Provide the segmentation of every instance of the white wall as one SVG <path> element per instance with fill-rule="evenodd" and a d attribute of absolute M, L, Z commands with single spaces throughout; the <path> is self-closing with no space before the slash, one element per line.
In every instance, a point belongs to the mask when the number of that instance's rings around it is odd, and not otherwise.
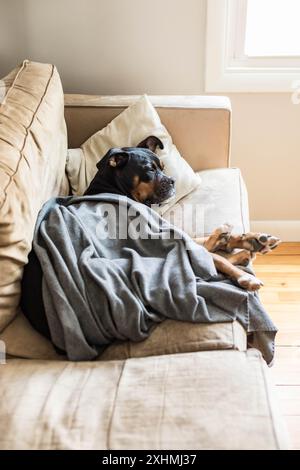
<path fill-rule="evenodd" d="M 60 71 L 66 92 L 77 92 L 101 94 L 202 94 L 204 90 L 204 65 L 206 0 L 0 0 L 0 76 L 9 71 L 14 65 L 25 57 L 35 60 L 55 63 Z M 241 167 L 249 190 L 251 218 L 255 220 L 300 220 L 300 106 L 292 105 L 290 94 L 231 94 L 233 113 L 232 165 Z M 215 52 L 212 44 L 211 53 Z"/>
<path fill-rule="evenodd" d="M 180 93 L 198 93 L 203 89 L 204 37 L 203 33 L 205 26 L 205 3 L 201 0 L 36 0 L 0 0 L 0 26 L 6 23 L 1 6 L 5 5 L 5 13 L 18 19 L 16 24 L 10 23 L 5 34 L 10 40 L 0 44 L 1 56 L 11 40 L 17 42 L 18 32 L 21 28 L 22 34 L 19 43 L 22 48 L 21 53 L 16 49 L 4 65 L 14 66 L 16 60 L 22 59 L 24 52 L 29 58 L 39 61 L 56 63 L 62 77 L 66 91 L 105 94 L 118 93 L 122 94 L 157 93 L 165 94 Z M 1 57 L 1 69 L 5 72 Z"/>

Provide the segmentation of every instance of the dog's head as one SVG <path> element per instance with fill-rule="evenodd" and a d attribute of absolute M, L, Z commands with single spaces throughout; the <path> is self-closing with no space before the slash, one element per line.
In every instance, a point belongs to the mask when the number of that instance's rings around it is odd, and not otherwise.
<path fill-rule="evenodd" d="M 135 147 L 115 148 L 110 149 L 104 157 L 97 164 L 98 171 L 85 194 L 97 194 L 105 192 L 115 192 L 129 196 L 137 201 L 148 205 L 155 204 L 159 204 L 172 197 L 175 193 L 175 180 L 163 173 L 163 165 L 154 151 L 158 148 L 164 149 L 163 143 L 156 136 L 149 136 Z"/>

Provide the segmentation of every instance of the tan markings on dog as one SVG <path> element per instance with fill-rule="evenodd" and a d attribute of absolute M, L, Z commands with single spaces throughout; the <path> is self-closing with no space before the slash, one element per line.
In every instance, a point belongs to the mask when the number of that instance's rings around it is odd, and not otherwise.
<path fill-rule="evenodd" d="M 135 190 L 136 188 L 140 182 L 140 179 L 138 175 L 135 175 L 133 178 L 133 186 Z"/>
<path fill-rule="evenodd" d="M 134 191 L 133 189 L 132 194 L 133 198 L 140 202 L 143 202 L 150 198 L 153 194 L 154 193 L 155 183 L 154 181 L 148 182 L 140 182 L 139 176 L 135 176 L 133 181 L 134 187 Z"/>

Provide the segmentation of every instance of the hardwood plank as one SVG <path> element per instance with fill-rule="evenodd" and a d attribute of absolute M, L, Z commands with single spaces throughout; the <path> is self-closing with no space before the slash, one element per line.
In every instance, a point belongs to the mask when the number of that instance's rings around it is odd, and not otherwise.
<path fill-rule="evenodd" d="M 288 273 L 284 272 L 280 273 L 274 273 L 267 275 L 255 269 L 256 274 L 264 283 L 266 287 L 271 287 L 276 289 L 277 293 L 279 291 L 277 289 L 282 290 L 283 288 L 286 290 L 290 289 L 295 290 L 299 289 L 300 274 L 296 273 Z"/>
<path fill-rule="evenodd" d="M 280 255 L 276 255 L 273 253 L 271 254 L 261 255 L 257 255 L 257 256 L 254 261 L 255 266 L 256 265 L 261 265 L 268 266 L 270 269 L 270 266 L 275 265 L 281 266 L 286 264 L 293 265 L 295 264 L 298 265 L 300 264 L 300 255 L 293 255 L 293 256 L 285 254 Z M 284 271 L 285 267 L 280 268 Z"/>
<path fill-rule="evenodd" d="M 254 268 L 257 275 L 265 284 L 260 293 L 261 300 L 279 330 L 276 339 L 275 365 L 269 370 L 275 384 L 280 408 L 284 417 L 293 449 L 300 449 L 300 243 L 284 243 L 273 252 L 265 256 L 258 256 L 254 263 Z"/>
<path fill-rule="evenodd" d="M 277 311 L 270 308 L 269 307 L 268 311 L 273 321 L 277 323 L 279 327 L 285 328 L 286 331 L 294 331 L 300 329 L 300 315 L 298 311 Z"/>
<path fill-rule="evenodd" d="M 293 290 L 278 291 L 278 298 L 279 302 L 283 302 L 284 304 L 288 304 L 292 303 L 293 304 L 295 303 L 300 305 L 300 288 Z M 300 275 L 299 278 L 300 280 Z"/>
<path fill-rule="evenodd" d="M 281 302 L 277 301 L 277 303 L 270 302 L 266 302 L 263 295 L 261 294 L 260 296 L 263 304 L 270 314 L 274 313 L 279 315 L 279 314 L 283 315 L 287 313 L 291 313 L 292 314 L 294 313 L 299 315 L 299 304 L 297 303 L 287 303 L 285 304 Z"/>
<path fill-rule="evenodd" d="M 260 291 L 260 296 L 263 303 L 268 305 L 276 311 L 278 306 L 280 306 L 280 310 L 284 312 L 292 312 L 297 311 L 294 306 L 300 306 L 300 289 L 296 287 L 288 289 L 284 287 L 274 289 L 274 287 L 267 282 L 269 281 L 264 279 L 265 285 Z M 299 314 L 300 314 L 300 310 L 298 309 Z"/>
<path fill-rule="evenodd" d="M 280 244 L 272 253 L 273 254 L 276 256 L 284 254 L 293 255 L 300 255 L 300 243 L 298 242 L 284 242 Z"/>

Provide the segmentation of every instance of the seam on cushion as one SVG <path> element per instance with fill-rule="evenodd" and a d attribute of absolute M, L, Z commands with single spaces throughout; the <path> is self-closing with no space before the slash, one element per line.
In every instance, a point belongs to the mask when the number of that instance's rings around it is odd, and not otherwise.
<path fill-rule="evenodd" d="M 245 225 L 243 211 L 242 194 L 242 190 L 241 173 L 239 169 L 238 170 L 239 178 L 239 182 L 240 200 L 240 206 L 241 218 L 243 229 L 244 233 L 245 231 Z"/>
<path fill-rule="evenodd" d="M 271 421 L 272 425 L 272 429 L 275 443 L 276 443 L 277 449 L 280 449 L 280 445 L 278 439 L 277 433 L 275 429 L 273 412 L 269 391 L 269 385 L 267 381 L 264 369 L 263 370 L 264 365 L 262 361 L 264 360 L 260 358 L 259 359 L 259 364 L 265 388 L 266 399 L 268 404 L 269 410 L 269 414 Z"/>
<path fill-rule="evenodd" d="M 124 361 L 123 362 L 122 367 L 119 378 L 117 383 L 116 390 L 113 401 L 112 409 L 110 418 L 108 426 L 106 444 L 106 450 L 111 450 L 110 443 L 111 439 L 111 435 L 113 420 L 115 412 L 117 400 L 118 395 L 121 381 L 125 368 L 127 360 L 126 360 Z"/>
<path fill-rule="evenodd" d="M 164 377 L 162 394 L 162 401 L 161 412 L 159 418 L 158 425 L 158 440 L 159 438 L 158 446 L 156 446 L 159 450 L 163 448 L 161 445 L 163 441 L 162 436 L 162 425 L 165 414 L 166 406 L 165 407 L 166 401 L 166 383 L 169 376 L 170 367 L 170 363 L 171 359 L 169 357 L 167 361 L 167 366 L 165 370 Z M 156 436 L 154 436 L 155 440 Z"/>
<path fill-rule="evenodd" d="M 186 347 L 193 346 L 197 346 L 197 348 L 187 349 L 182 350 L 166 349 L 158 349 L 153 352 L 149 351 L 144 351 L 142 355 L 136 355 L 129 358 L 130 359 L 139 359 L 149 357 L 157 357 L 173 355 L 179 355 L 192 353 L 199 352 L 206 352 L 219 350 L 224 351 L 236 349 L 232 346 L 232 342 L 227 343 L 217 340 L 216 343 L 213 339 L 212 342 L 213 344 L 217 343 L 215 346 L 211 347 L 209 342 L 205 342 L 200 344 L 198 341 L 193 341 L 186 343 Z M 118 360 L 123 360 L 121 359 L 112 359 L 107 359 L 111 361 Z"/>
<path fill-rule="evenodd" d="M 48 425 L 47 418 L 45 421 L 43 414 L 48 404 L 49 398 L 59 380 L 64 373 L 70 366 L 70 364 L 63 364 L 62 368 L 51 384 L 45 396 L 36 421 L 41 423 L 42 427 L 41 432 L 37 435 L 35 432 L 34 437 L 34 448 L 38 449 L 42 446 L 40 446 L 41 442 L 44 442 L 44 435 L 47 434 L 47 442 L 52 442 L 53 438 L 54 430 Z M 50 440 L 48 436 L 49 436 L 50 434 Z"/>
<path fill-rule="evenodd" d="M 83 380 L 81 382 L 81 386 L 79 391 L 77 394 L 75 406 L 74 405 L 73 411 L 69 419 L 68 428 L 69 429 L 76 429 L 75 425 L 76 419 L 76 412 L 78 411 L 80 402 L 82 396 L 86 386 L 91 376 L 92 372 L 94 372 L 94 368 L 90 367 L 90 368 L 85 370 L 85 376 Z M 80 444 L 81 446 L 83 440 L 82 436 L 83 430 L 81 427 L 80 438 Z"/>
<path fill-rule="evenodd" d="M 152 353 L 147 351 L 142 355 L 133 356 L 132 359 L 139 359 L 153 357 L 159 357 L 173 355 L 179 355 L 192 353 L 199 352 L 206 352 L 219 350 L 224 351 L 229 350 L 233 350 L 232 344 L 218 344 L 212 347 L 208 347 L 209 345 L 203 347 L 199 345 L 196 343 L 198 347 L 196 348 L 180 350 L 158 350 Z M 193 343 L 188 344 L 192 346 Z M 119 360 L 117 359 L 110 359 L 113 360 Z"/>
<path fill-rule="evenodd" d="M 177 346 L 187 345 L 195 345 L 208 344 L 211 342 L 217 342 L 220 344 L 231 344 L 232 346 L 232 340 L 230 341 L 223 340 L 219 338 L 214 338 L 207 340 L 208 339 L 202 340 L 202 339 L 186 341 L 183 344 L 179 339 L 179 341 L 167 346 L 167 348 L 165 345 L 161 347 L 160 351 L 171 349 Z M 213 323 L 214 326 L 218 324 L 219 323 Z M 229 323 L 234 323 L 232 322 L 226 322 Z"/>
<path fill-rule="evenodd" d="M 26 134 L 23 143 L 22 147 L 20 150 L 20 156 L 15 170 L 13 174 L 9 177 L 9 181 L 3 190 L 4 196 L 2 204 L 0 205 L 0 209 L 2 208 L 6 200 L 7 196 L 7 191 L 13 179 L 17 173 L 21 162 L 24 157 L 23 152 L 24 149 L 26 144 L 29 133 L 40 107 L 44 99 L 49 88 L 50 83 L 53 77 L 55 68 L 52 64 L 52 70 L 44 91 L 36 108 L 34 112 L 31 120 L 29 125 L 25 130 Z M 22 72 L 25 68 L 25 65 L 23 69 L 22 67 Z"/>

